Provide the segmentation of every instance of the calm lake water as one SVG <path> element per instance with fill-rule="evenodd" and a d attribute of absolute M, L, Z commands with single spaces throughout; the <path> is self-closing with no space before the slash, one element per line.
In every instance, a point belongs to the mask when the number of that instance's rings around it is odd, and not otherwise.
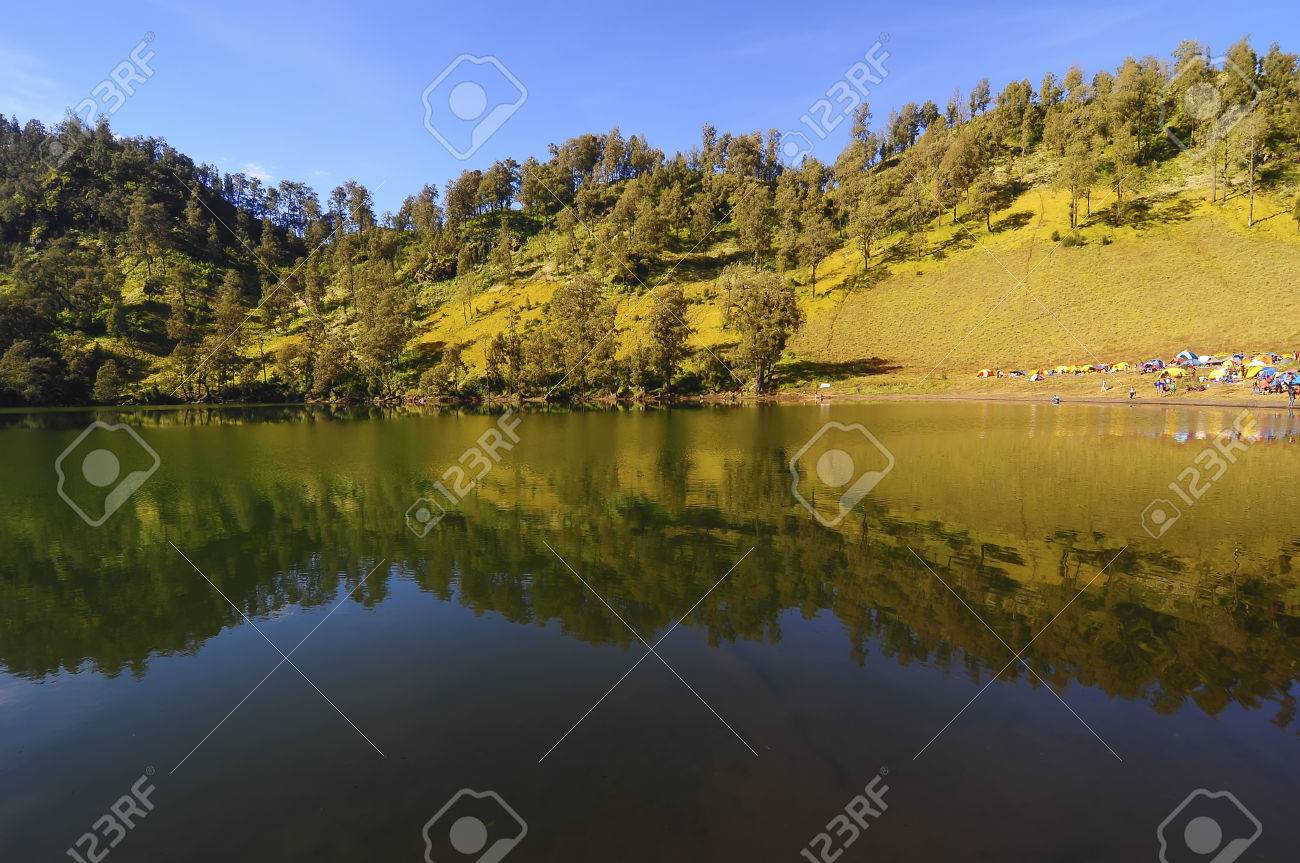
<path fill-rule="evenodd" d="M 0 509 L 0 861 L 92 859 L 121 834 L 112 861 L 422 861 L 429 819 L 433 860 L 476 860 L 493 847 L 515 861 L 843 860 L 1158 860 L 1158 827 L 1194 790 L 1230 791 L 1250 815 L 1224 797 L 1198 798 L 1166 825 L 1171 859 L 1212 859 L 1188 850 L 1219 826 L 1221 844 L 1262 832 L 1240 860 L 1294 859 L 1300 756 L 1294 684 L 1300 657 L 1300 520 L 1295 510 L 1300 421 L 1275 412 L 1242 426 L 1234 409 L 915 403 L 519 415 L 518 441 L 455 506 L 433 485 L 499 417 L 259 409 L 101 414 L 130 424 L 158 457 L 158 468 L 97 528 L 59 497 L 54 462 L 95 416 L 84 412 L 0 415 L 7 479 Z M 858 442 L 809 450 L 798 488 L 830 522 L 841 492 L 869 473 L 875 485 L 833 528 L 820 523 L 794 496 L 789 461 L 830 420 Z M 94 518 L 114 484 L 83 465 L 64 488 Z M 872 781 L 889 808 L 855 826 L 843 813 Z M 135 785 L 151 789 L 145 816 L 103 817 Z M 152 456 L 116 432 L 122 470 L 149 470 Z M 418 498 L 440 501 L 449 513 L 423 533 Z M 526 825 L 525 835 L 494 797 L 455 796 L 463 789 L 495 793 Z"/>

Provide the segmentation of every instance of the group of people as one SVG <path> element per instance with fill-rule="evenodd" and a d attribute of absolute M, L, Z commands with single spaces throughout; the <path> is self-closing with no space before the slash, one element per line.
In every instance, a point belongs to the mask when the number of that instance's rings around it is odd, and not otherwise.
<path fill-rule="evenodd" d="M 1297 383 L 1294 376 L 1277 376 L 1270 380 L 1262 381 L 1258 378 L 1254 379 L 1252 393 L 1261 394 L 1269 393 L 1278 394 L 1286 391 L 1290 403 L 1294 405 L 1297 388 Z"/>

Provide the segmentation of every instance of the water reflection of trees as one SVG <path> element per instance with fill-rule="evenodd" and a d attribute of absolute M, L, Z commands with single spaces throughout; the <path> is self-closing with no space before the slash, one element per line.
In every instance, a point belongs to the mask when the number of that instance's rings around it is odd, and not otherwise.
<path fill-rule="evenodd" d="M 1169 713 L 1190 702 L 1211 715 L 1232 704 L 1276 710 L 1278 725 L 1292 725 L 1297 707 L 1289 691 L 1300 656 L 1300 630 L 1290 558 L 1298 546 L 1254 551 L 1225 562 L 1191 561 L 1123 539 L 1061 527 L 1017 544 L 897 506 L 868 505 L 840 532 L 824 530 L 790 504 L 780 451 L 725 460 L 715 482 L 697 483 L 689 460 L 664 457 L 635 485 L 615 462 L 585 462 L 544 479 L 507 467 L 487 478 L 481 491 L 422 541 L 405 531 L 402 518 L 411 493 L 404 480 L 384 475 L 299 477 L 293 482 L 235 473 L 181 489 L 156 488 L 142 510 L 74 543 L 57 534 L 63 513 L 35 513 L 10 529 L 0 570 L 0 659 L 11 672 L 34 679 L 89 664 L 106 674 L 143 674 L 152 655 L 191 652 L 241 617 L 169 547 L 172 539 L 248 615 L 266 617 L 292 606 L 321 607 L 354 588 L 381 557 L 391 561 L 353 594 L 353 600 L 377 607 L 387 599 L 394 578 L 408 578 L 439 598 L 522 624 L 557 623 L 569 635 L 593 643 L 634 644 L 634 638 L 540 541 L 544 537 L 648 641 L 688 610 L 751 545 L 756 551 L 686 621 L 716 643 L 743 640 L 779 641 L 785 613 L 832 614 L 843 626 L 856 662 L 924 663 L 978 679 L 1003 668 L 1017 650 L 1064 610 L 1024 656 L 1051 686 L 1077 682 Z M 1052 559 L 1051 577 L 1029 576 L 1028 559 Z M 1003 672 L 1008 679 L 1028 676 L 1016 663 Z M 953 591 L 929 573 L 909 549 L 914 549 Z M 967 609 L 968 604 L 997 632 L 996 636 Z M 1109 561 L 1109 568 L 1074 599 Z"/>

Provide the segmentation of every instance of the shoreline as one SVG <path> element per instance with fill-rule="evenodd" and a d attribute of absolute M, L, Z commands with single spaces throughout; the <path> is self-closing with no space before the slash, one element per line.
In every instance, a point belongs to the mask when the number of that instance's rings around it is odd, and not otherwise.
<path fill-rule="evenodd" d="M 0 408 L 0 416 L 36 413 L 115 412 L 164 412 L 194 409 L 219 410 L 272 409 L 276 408 L 321 409 L 337 408 L 441 411 L 474 410 L 492 411 L 503 408 L 537 408 L 574 411 L 638 406 L 661 408 L 713 406 L 755 406 L 765 404 L 801 405 L 809 406 L 882 402 L 954 402 L 1016 404 L 1052 404 L 1051 396 L 1033 396 L 1002 393 L 941 392 L 931 393 L 881 392 L 875 393 L 842 393 L 821 396 L 804 392 L 778 392 L 760 395 L 732 393 L 645 399 L 606 399 L 572 403 L 529 400 L 458 403 L 396 402 L 238 402 L 118 405 L 67 405 Z M 1060 406 L 1076 404 L 1120 406 L 1211 408 L 1242 408 L 1290 413 L 1294 411 L 1282 397 L 1277 401 L 1257 401 L 1234 398 L 1222 400 L 1199 398 L 1165 397 L 1110 398 L 1088 395 L 1061 395 Z"/>
<path fill-rule="evenodd" d="M 947 393 L 883 393 L 840 394 L 819 399 L 813 394 L 776 394 L 768 400 L 780 403 L 805 404 L 832 404 L 880 401 L 948 401 L 1035 404 L 1052 404 L 1051 396 L 1021 396 L 1013 394 Z M 1291 410 L 1283 396 L 1280 403 L 1245 400 L 1238 398 L 1224 400 L 1172 397 L 1155 398 L 1140 396 L 1133 398 L 1113 398 L 1083 395 L 1061 395 L 1061 405 L 1078 404 L 1117 406 L 1129 405 L 1212 408 L 1246 408 L 1287 412 Z"/>

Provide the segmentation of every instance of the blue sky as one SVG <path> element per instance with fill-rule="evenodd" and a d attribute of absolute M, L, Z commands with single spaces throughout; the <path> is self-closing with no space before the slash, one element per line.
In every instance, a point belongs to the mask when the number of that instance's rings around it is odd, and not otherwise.
<path fill-rule="evenodd" d="M 15 3 L 5 10 L 0 36 L 0 113 L 51 120 L 82 99 L 150 32 L 154 74 L 111 118 L 115 132 L 159 135 L 195 159 L 246 172 L 309 182 L 323 194 L 353 177 L 372 188 L 379 210 L 392 209 L 427 181 L 440 185 L 466 167 L 483 167 L 504 156 L 542 155 L 550 142 L 619 125 L 624 134 L 642 133 L 666 152 L 693 146 L 706 119 L 723 130 L 802 129 L 800 119 L 885 32 L 888 78 L 872 88 L 871 102 L 878 121 L 902 102 L 932 98 L 942 106 L 955 85 L 967 90 L 984 75 L 1000 84 L 1080 63 L 1087 72 L 1113 67 L 1127 54 L 1167 56 L 1181 38 L 1199 38 L 1218 50 L 1247 33 L 1261 51 L 1272 41 L 1300 51 L 1300 19 L 1293 0 L 1251 2 L 1075 2 L 1055 6 L 1038 3 L 702 2 L 609 3 L 427 2 L 404 0 L 286 4 L 241 1 L 137 0 L 131 3 Z M 425 129 L 422 92 L 455 57 L 495 55 L 527 90 L 527 99 L 468 160 L 458 161 Z M 815 146 L 814 154 L 830 160 L 844 144 L 846 121 Z M 502 78 L 485 90 L 490 101 L 509 97 L 512 84 Z M 444 81 L 449 88 L 466 67 Z"/>

